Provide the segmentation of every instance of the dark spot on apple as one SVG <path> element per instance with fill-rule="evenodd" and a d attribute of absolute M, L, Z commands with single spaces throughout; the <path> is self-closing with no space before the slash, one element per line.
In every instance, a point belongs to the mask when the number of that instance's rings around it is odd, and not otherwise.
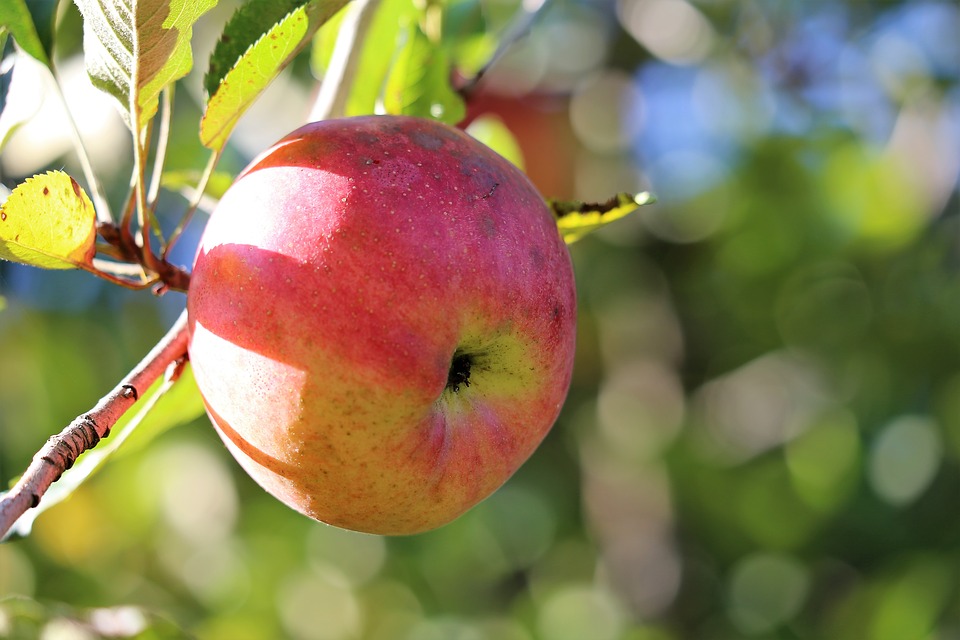
<path fill-rule="evenodd" d="M 49 190 L 48 187 L 44 187 L 43 190 L 43 195 L 46 196 L 49 194 Z"/>
<path fill-rule="evenodd" d="M 496 225 L 494 219 L 490 216 L 484 216 L 482 220 L 483 230 L 484 235 L 489 238 L 494 237 L 496 230 Z"/>
<path fill-rule="evenodd" d="M 448 374 L 448 378 L 446 388 L 458 393 L 461 385 L 468 386 L 473 358 L 470 355 L 457 350 L 453 356 Z"/>
<path fill-rule="evenodd" d="M 76 196 L 79 197 L 81 196 L 81 188 L 74 178 L 70 177 L 71 185 Z"/>
<path fill-rule="evenodd" d="M 532 247 L 529 253 L 530 259 L 533 266 L 538 271 L 543 269 L 546 261 L 544 257 L 543 252 L 537 247 Z"/>
<path fill-rule="evenodd" d="M 0 221 L 5 221 L 7 217 L 5 212 L 0 211 Z"/>
<path fill-rule="evenodd" d="M 414 131 L 410 137 L 415 144 L 427 150 L 437 150 L 442 146 L 443 140 L 434 134 L 423 131 Z"/>
<path fill-rule="evenodd" d="M 487 193 L 481 196 L 481 199 L 487 199 L 491 197 L 498 186 L 499 188 L 499 183 L 495 181 Z"/>
<path fill-rule="evenodd" d="M 380 141 L 380 137 L 372 133 L 364 131 L 360 131 L 356 133 L 356 139 L 360 144 L 365 145 L 379 145 Z"/>

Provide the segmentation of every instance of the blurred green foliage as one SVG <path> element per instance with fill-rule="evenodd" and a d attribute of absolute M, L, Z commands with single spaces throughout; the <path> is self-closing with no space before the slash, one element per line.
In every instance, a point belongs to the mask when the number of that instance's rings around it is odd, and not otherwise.
<path fill-rule="evenodd" d="M 581 306 L 577 370 L 563 415 L 539 451 L 500 492 L 448 527 L 412 538 L 384 538 L 341 531 L 309 521 L 266 496 L 231 460 L 204 419 L 166 432 L 145 448 L 115 459 L 69 498 L 37 520 L 31 537 L 0 546 L 0 638 L 175 637 L 322 640 L 372 639 L 637 640 L 735 639 L 948 640 L 960 634 L 960 227 L 960 44 L 960 9 L 951 2 L 846 2 L 622 0 L 615 3 L 557 2 L 502 59 L 468 109 L 499 118 L 515 135 L 528 172 L 546 196 L 595 200 L 623 190 L 652 188 L 660 202 L 572 246 Z M 41 273 L 3 264 L 0 278 L 0 478 L 16 475 L 48 436 L 94 403 L 158 338 L 183 301 L 113 290 L 82 275 Z M 220 169 L 234 172 L 263 144 L 289 130 L 316 82 L 296 63 L 268 106 L 245 117 Z M 200 169 L 192 75 L 178 92 L 170 155 L 172 169 Z M 467 26 L 479 14 L 501 30 L 516 3 L 463 1 L 451 13 Z M 25 157 L 13 140 L 0 161 L 8 187 L 31 170 L 13 163 Z M 199 43 L 212 41 L 227 15 L 219 9 L 197 26 Z M 45 162 L 72 166 L 61 150 Z M 313 49 L 319 68 L 328 49 Z M 69 13 L 62 29 L 77 27 Z"/>

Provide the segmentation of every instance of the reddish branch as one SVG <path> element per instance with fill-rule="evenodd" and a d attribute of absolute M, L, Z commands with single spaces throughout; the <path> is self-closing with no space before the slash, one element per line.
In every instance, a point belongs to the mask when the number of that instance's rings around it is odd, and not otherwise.
<path fill-rule="evenodd" d="M 4 537 L 20 516 L 30 508 L 37 506 L 46 491 L 77 459 L 81 453 L 92 448 L 109 435 L 111 429 L 125 412 L 131 408 L 142 393 L 172 366 L 178 371 L 187 356 L 186 311 L 151 351 L 112 391 L 101 399 L 91 411 L 78 417 L 60 433 L 51 437 L 35 455 L 30 465 L 13 488 L 0 499 L 0 538 Z"/>

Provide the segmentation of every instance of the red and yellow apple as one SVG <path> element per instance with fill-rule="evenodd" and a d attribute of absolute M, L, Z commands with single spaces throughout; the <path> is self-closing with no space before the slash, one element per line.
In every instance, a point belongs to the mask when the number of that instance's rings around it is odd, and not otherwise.
<path fill-rule="evenodd" d="M 348 529 L 385 534 L 409 534 L 432 529 L 453 520 L 501 486 L 533 452 L 555 422 L 568 389 L 573 363 L 576 307 L 573 274 L 568 252 L 540 195 L 519 169 L 460 131 L 428 120 L 394 116 L 371 116 L 310 124 L 295 131 L 253 161 L 222 198 L 203 233 L 188 294 L 189 354 L 209 416 L 228 449 L 256 481 L 284 503 L 313 518 Z"/>

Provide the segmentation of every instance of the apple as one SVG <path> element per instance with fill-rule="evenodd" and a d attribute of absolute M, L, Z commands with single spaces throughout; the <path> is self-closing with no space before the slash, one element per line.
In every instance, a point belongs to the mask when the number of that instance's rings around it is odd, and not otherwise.
<path fill-rule="evenodd" d="M 433 121 L 399 116 L 368 116 L 309 124 L 293 132 L 250 163 L 224 195 L 203 233 L 188 293 L 189 355 L 211 421 L 237 462 L 267 491 L 302 514 L 339 527 L 378 534 L 413 534 L 450 522 L 500 487 L 534 451 L 556 420 L 569 387 L 574 353 L 576 302 L 571 260 L 550 212 L 522 171 L 461 131 Z"/>

